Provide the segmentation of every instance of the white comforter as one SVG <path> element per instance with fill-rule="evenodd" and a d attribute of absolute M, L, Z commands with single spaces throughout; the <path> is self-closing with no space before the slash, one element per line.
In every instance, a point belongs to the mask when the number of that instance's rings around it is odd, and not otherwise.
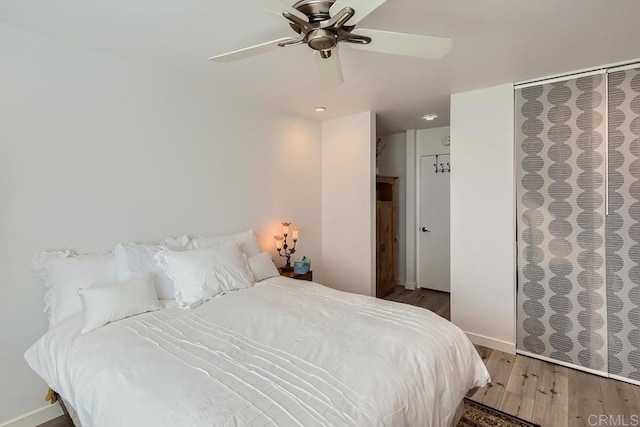
<path fill-rule="evenodd" d="M 274 277 L 251 288 L 216 298 L 193 310 L 169 308 L 116 322 L 84 335 L 79 334 L 82 324 L 81 315 L 66 321 L 46 334 L 26 352 L 25 357 L 30 366 L 76 409 L 83 426 L 298 426 L 450 426 L 464 394 L 475 386 L 484 386 L 489 380 L 488 372 L 472 345 L 460 329 L 431 312 L 420 308 L 336 291 L 318 284 Z"/>

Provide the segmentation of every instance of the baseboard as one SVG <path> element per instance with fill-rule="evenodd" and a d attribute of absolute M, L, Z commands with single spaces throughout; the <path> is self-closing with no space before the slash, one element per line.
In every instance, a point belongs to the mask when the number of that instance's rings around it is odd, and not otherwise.
<path fill-rule="evenodd" d="M 626 377 L 623 377 L 615 375 L 609 375 L 609 379 L 610 378 L 620 381 L 625 382 L 638 386 L 640 386 L 640 381 L 630 379 Z"/>
<path fill-rule="evenodd" d="M 515 343 L 512 343 L 488 337 L 481 335 L 468 332 L 465 332 L 468 337 L 472 343 L 511 354 L 516 354 L 516 347 Z"/>
<path fill-rule="evenodd" d="M 417 283 L 413 282 L 406 282 L 404 286 L 405 286 L 406 289 L 411 290 L 416 290 L 417 288 Z"/>
<path fill-rule="evenodd" d="M 58 403 L 52 405 L 50 404 L 9 421 L 0 424 L 0 427 L 34 427 L 63 415 L 63 411 Z"/>

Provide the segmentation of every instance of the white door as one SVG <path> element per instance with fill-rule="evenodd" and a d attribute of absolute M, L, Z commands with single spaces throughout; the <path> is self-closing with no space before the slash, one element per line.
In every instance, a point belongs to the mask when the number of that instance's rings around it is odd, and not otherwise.
<path fill-rule="evenodd" d="M 417 271 L 418 287 L 447 292 L 450 292 L 450 155 L 438 155 L 436 163 L 436 156 L 422 156 L 420 160 L 418 232 Z"/>

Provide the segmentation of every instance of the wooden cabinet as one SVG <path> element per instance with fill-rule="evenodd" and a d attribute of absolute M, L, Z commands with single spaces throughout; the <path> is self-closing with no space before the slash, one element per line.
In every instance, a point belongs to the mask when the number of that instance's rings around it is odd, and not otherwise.
<path fill-rule="evenodd" d="M 300 275 L 296 274 L 294 274 L 293 270 L 287 271 L 282 271 L 282 269 L 279 269 L 280 273 L 280 275 L 285 277 L 306 281 L 313 281 L 313 278 L 312 271 L 310 271 L 305 274 Z"/>
<path fill-rule="evenodd" d="M 396 265 L 396 219 L 397 215 L 396 196 L 396 187 L 397 177 L 390 177 L 378 176 L 376 180 L 376 296 L 381 298 L 395 291 Z"/>

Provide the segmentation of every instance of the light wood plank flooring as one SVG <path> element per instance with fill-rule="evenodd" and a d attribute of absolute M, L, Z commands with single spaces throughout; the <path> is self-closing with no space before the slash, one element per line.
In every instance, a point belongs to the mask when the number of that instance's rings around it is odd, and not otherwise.
<path fill-rule="evenodd" d="M 611 426 L 625 426 L 640 425 L 640 387 L 611 379 L 605 378 L 520 355 L 516 356 L 479 346 L 475 346 L 492 376 L 492 383 L 486 387 L 470 391 L 468 397 L 479 402 L 536 423 L 544 427 Z M 449 294 L 428 290 L 407 290 L 402 287 L 397 287 L 396 291 L 384 299 L 420 306 L 435 312 L 445 318 L 449 319 Z"/>
<path fill-rule="evenodd" d="M 523 356 L 516 356 L 483 347 L 475 346 L 491 374 L 493 382 L 486 387 L 470 391 L 468 395 L 471 399 L 546 427 L 560 427 L 625 426 L 640 425 L 640 387 L 567 368 Z M 450 319 L 449 293 L 426 290 L 409 291 L 402 287 L 397 287 L 396 291 L 384 299 L 420 306 L 430 310 L 445 318 Z M 47 427 L 69 427 L 62 416 L 41 426 Z M 597 419 L 601 414 L 610 417 L 605 419 Z"/>

